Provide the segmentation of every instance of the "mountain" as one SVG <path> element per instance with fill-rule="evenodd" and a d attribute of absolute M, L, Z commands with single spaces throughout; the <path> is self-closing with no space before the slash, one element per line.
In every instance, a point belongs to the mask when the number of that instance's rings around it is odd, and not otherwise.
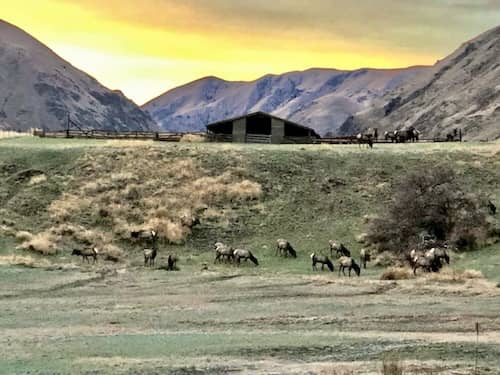
<path fill-rule="evenodd" d="M 390 70 L 362 69 L 354 71 L 345 71 L 330 69 L 312 69 L 300 72 L 293 72 L 280 75 L 267 75 L 255 81 L 249 82 L 232 82 L 213 77 L 204 78 L 174 89 L 145 104 L 142 108 L 149 112 L 156 121 L 166 131 L 204 131 L 206 124 L 256 111 L 267 112 L 311 127 L 323 135 L 329 132 L 335 133 L 344 121 L 350 116 L 375 105 L 387 93 L 413 79 L 429 68 L 423 67 L 410 67 L 412 68 Z"/>
<path fill-rule="evenodd" d="M 408 82 L 386 96 L 384 103 L 348 119 L 339 132 L 346 134 L 351 134 L 375 124 L 382 130 L 393 130 L 412 126 L 419 130 L 427 137 L 443 136 L 460 127 L 466 139 L 500 139 L 500 25 L 463 44 L 457 51 L 417 77 L 414 81 Z"/>
<path fill-rule="evenodd" d="M 67 114 L 83 126 L 88 128 L 122 130 L 135 130 L 156 129 L 157 127 L 151 117 L 118 91 L 112 91 L 103 86 L 93 78 L 69 64 L 44 45 L 20 29 L 0 19 L 0 129 L 25 130 L 31 128 L 61 129 L 66 124 Z"/>

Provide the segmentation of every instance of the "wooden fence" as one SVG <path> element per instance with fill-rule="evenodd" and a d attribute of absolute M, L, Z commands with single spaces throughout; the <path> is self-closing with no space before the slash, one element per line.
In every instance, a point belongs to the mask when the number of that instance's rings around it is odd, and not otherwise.
<path fill-rule="evenodd" d="M 76 138 L 99 139 L 111 139 L 142 140 L 151 140 L 169 142 L 179 142 L 183 136 L 190 134 L 205 137 L 205 133 L 197 132 L 188 133 L 172 132 L 158 132 L 136 131 L 129 131 L 119 132 L 115 131 L 93 130 L 83 131 L 85 130 L 73 130 L 73 129 L 57 131 L 45 131 L 38 129 L 33 132 L 35 136 L 51 138 Z"/>
<path fill-rule="evenodd" d="M 150 140 L 169 142 L 179 142 L 182 137 L 189 134 L 203 137 L 212 142 L 232 142 L 234 137 L 230 134 L 218 134 L 198 132 L 185 133 L 173 132 L 126 131 L 122 132 L 98 130 L 74 130 L 74 129 L 55 131 L 46 131 L 38 129 L 33 129 L 33 136 L 52 138 L 76 138 L 99 139 Z M 356 136 L 344 136 L 342 137 L 327 137 L 323 138 L 305 137 L 284 137 L 283 143 L 290 144 L 358 144 Z M 271 136 L 267 135 L 251 134 L 246 134 L 246 142 L 251 143 L 256 143 L 271 144 Z M 437 137 L 430 139 L 419 139 L 418 143 L 441 142 L 461 142 L 461 138 L 445 138 Z M 381 139 L 372 140 L 374 144 L 388 144 L 395 143 L 390 140 Z"/>

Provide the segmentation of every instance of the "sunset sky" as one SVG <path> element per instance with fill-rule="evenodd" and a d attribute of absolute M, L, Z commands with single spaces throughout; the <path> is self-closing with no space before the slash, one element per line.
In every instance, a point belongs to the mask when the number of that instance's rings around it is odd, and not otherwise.
<path fill-rule="evenodd" d="M 230 80 L 253 80 L 267 73 L 279 73 L 316 67 L 328 67 L 346 69 L 365 67 L 389 68 L 433 63 L 456 49 L 461 43 L 498 24 L 500 19 L 500 0 L 311 0 L 145 0 L 137 1 L 115 0 L 0 0 L 0 18 L 19 26 L 47 45 L 74 65 L 92 75 L 108 87 L 121 90 L 128 96 L 140 104 L 174 87 L 204 76 L 213 75 Z"/>

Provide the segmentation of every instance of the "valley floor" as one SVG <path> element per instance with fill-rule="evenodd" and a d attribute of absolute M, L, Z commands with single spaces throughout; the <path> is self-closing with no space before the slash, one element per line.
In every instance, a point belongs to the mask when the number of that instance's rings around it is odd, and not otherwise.
<path fill-rule="evenodd" d="M 469 374 L 474 365 L 476 349 L 475 321 L 482 323 L 477 352 L 481 374 L 500 373 L 500 289 L 493 283 L 480 279 L 456 282 L 437 282 L 424 277 L 405 281 L 379 281 L 369 276 L 358 278 L 339 278 L 337 274 L 305 272 L 301 275 L 259 273 L 251 266 L 240 269 L 219 264 L 202 271 L 196 266 L 187 265 L 177 272 L 144 269 L 140 267 L 121 268 L 83 266 L 39 269 L 1 266 L 0 327 L 0 374 L 138 374 L 266 373 L 271 374 L 379 374 L 384 360 L 401 362 L 409 373 Z"/>

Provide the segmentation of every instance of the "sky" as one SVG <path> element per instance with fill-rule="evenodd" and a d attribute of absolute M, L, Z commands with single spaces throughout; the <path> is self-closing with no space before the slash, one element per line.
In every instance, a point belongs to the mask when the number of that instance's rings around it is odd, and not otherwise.
<path fill-rule="evenodd" d="M 269 73 L 276 74 L 315 67 L 353 69 L 365 67 L 380 68 L 395 68 L 416 65 L 430 65 L 449 54 L 464 42 L 491 28 L 500 24 L 500 0 L 229 0 L 17 0 L 0 0 L 0 18 L 20 27 L 48 46 L 65 59 L 96 78 L 107 87 L 121 90 L 138 104 L 142 104 L 168 90 L 204 76 L 215 76 L 229 80 L 253 80 Z"/>

